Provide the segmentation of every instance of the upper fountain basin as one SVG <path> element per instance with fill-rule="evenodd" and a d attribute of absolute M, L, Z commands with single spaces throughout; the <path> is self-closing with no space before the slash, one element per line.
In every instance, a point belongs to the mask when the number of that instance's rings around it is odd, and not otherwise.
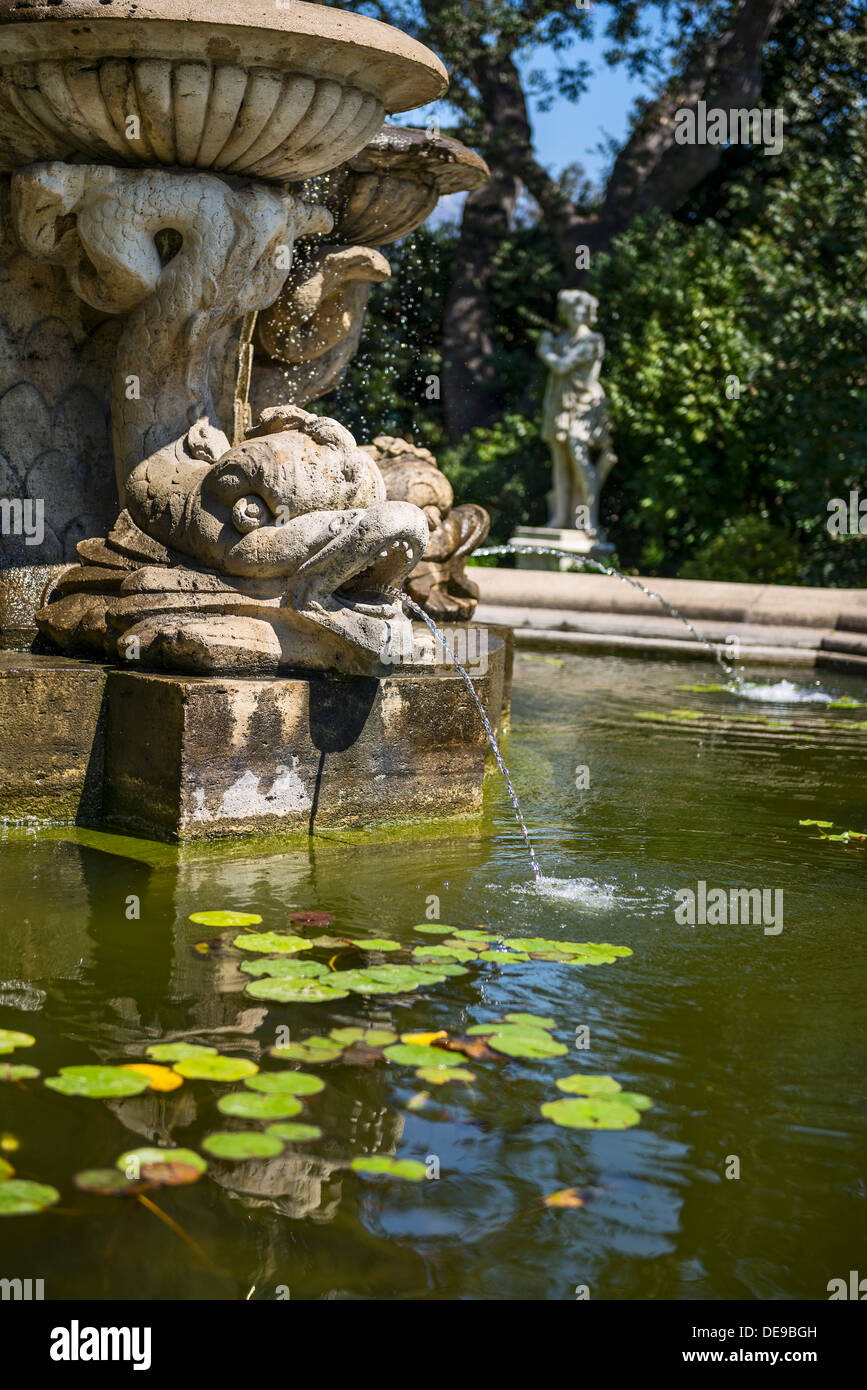
<path fill-rule="evenodd" d="M 53 159 L 132 165 L 165 165 L 206 169 L 282 182 L 324 173 L 356 155 L 380 129 L 384 114 L 404 111 L 438 98 L 447 86 L 446 70 L 433 52 L 392 27 L 375 20 L 301 0 L 149 0 L 136 4 L 105 0 L 0 0 L 0 171 Z"/>

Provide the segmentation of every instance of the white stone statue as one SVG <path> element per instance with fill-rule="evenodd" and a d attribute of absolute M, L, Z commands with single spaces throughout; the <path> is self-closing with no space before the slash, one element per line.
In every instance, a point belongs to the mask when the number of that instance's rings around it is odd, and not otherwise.
<path fill-rule="evenodd" d="M 598 379 L 605 350 L 603 335 L 593 330 L 597 315 L 598 300 L 584 291 L 566 289 L 558 294 L 558 316 L 566 326 L 558 333 L 544 332 L 536 351 L 550 371 L 543 404 L 542 435 L 552 451 L 553 487 L 548 528 L 579 530 L 586 535 L 586 545 L 569 547 L 576 549 L 599 549 L 607 546 L 597 515 L 601 489 L 616 460 L 612 449 L 606 395 Z"/>

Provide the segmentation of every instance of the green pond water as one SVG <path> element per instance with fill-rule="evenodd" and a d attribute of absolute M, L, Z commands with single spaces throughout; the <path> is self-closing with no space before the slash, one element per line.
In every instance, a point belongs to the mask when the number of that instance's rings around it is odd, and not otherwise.
<path fill-rule="evenodd" d="M 827 1299 L 826 1283 L 864 1262 L 863 999 L 867 847 L 824 840 L 802 817 L 867 830 L 865 780 L 866 710 L 762 705 L 676 687 L 715 680 L 708 665 L 566 658 L 517 658 L 512 729 L 503 746 L 547 881 L 537 890 L 501 780 L 489 777 L 481 827 L 436 837 L 354 844 L 333 832 L 284 851 L 273 845 L 184 851 L 82 830 L 6 828 L 0 840 L 0 1027 L 32 1032 L 37 1044 L 0 1059 L 39 1067 L 44 1078 L 73 1063 L 138 1061 L 148 1045 L 182 1034 L 275 1072 L 289 1066 L 266 1055 L 284 1028 L 296 1039 L 352 1024 L 458 1035 L 513 1010 L 550 1016 L 567 1054 L 546 1060 L 463 1060 L 476 1081 L 432 1086 L 394 1062 L 305 1064 L 327 1083 L 296 1118 L 320 1126 L 323 1137 L 264 1160 L 215 1161 L 198 1184 L 148 1194 L 188 1241 L 134 1198 L 83 1194 L 72 1177 L 141 1144 L 199 1146 L 213 1131 L 264 1127 L 220 1115 L 217 1099 L 242 1087 L 189 1079 L 175 1092 L 104 1101 L 63 1096 L 34 1081 L 0 1084 L 0 1150 L 23 1178 L 54 1184 L 62 1196 L 53 1210 L 0 1220 L 0 1277 L 44 1278 L 46 1298 L 196 1299 L 417 1298 L 574 1299 L 580 1285 L 598 1299 Z M 334 1004 L 272 1005 L 246 995 L 237 949 L 193 950 L 201 940 L 236 936 L 189 922 L 191 912 L 219 908 L 262 914 L 264 930 L 383 936 L 416 946 L 434 896 L 442 923 L 518 936 L 623 944 L 634 953 L 611 964 L 572 966 L 553 961 L 471 964 L 465 974 L 405 995 L 349 996 Z M 539 1113 L 569 1072 L 606 1074 L 655 1102 L 631 1129 L 609 1132 L 559 1128 Z M 769 935 L 761 925 L 679 925 L 674 893 L 704 880 L 709 887 L 783 889 L 783 931 Z M 415 1183 L 349 1171 L 353 1156 L 373 1153 L 423 1160 L 440 1177 Z M 334 914 L 329 928 L 292 927 L 285 914 L 303 908 Z M 549 1209 L 541 1198 L 571 1186 L 585 1194 L 580 1209 Z M 862 681 L 825 674 L 825 689 L 867 699 Z M 341 970 L 365 961 L 350 947 L 315 953 Z M 700 711 L 699 718 L 641 719 L 678 710 Z M 126 917 L 130 897 L 140 899 L 140 919 Z M 425 1089 L 431 1098 L 421 1110 L 407 1104 Z"/>

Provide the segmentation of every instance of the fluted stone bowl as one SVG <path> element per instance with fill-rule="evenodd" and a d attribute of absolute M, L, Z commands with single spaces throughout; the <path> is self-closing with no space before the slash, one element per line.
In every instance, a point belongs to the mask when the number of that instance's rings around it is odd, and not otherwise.
<path fill-rule="evenodd" d="M 322 174 L 356 155 L 380 129 L 384 114 L 407 110 L 438 98 L 448 84 L 444 67 L 430 50 L 388 25 L 326 6 L 293 0 L 69 0 L 0 0 L 0 171 L 53 159 L 128 165 L 164 165 L 213 170 L 283 182 Z"/>

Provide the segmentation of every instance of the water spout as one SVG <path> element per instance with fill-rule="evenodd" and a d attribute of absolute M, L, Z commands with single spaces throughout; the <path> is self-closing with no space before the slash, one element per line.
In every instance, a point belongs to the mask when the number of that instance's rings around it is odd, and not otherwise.
<path fill-rule="evenodd" d="M 480 548 L 473 552 L 474 558 L 510 554 L 528 554 L 549 555 L 561 558 L 567 556 L 571 560 L 590 567 L 597 572 L 619 580 L 659 603 L 668 615 L 681 623 L 696 642 L 711 652 L 717 664 L 735 684 L 739 691 L 743 685 L 744 674 L 725 660 L 716 645 L 699 634 L 691 623 L 659 594 L 649 589 L 637 580 L 588 556 L 577 555 L 562 548 L 507 544 Z"/>
<path fill-rule="evenodd" d="M 470 677 L 433 621 L 423 609 L 401 590 L 385 589 L 385 593 L 400 602 L 425 623 L 465 683 L 477 708 L 498 767 L 505 781 L 516 819 L 522 834 L 530 859 L 535 881 L 538 886 L 542 877 L 541 870 L 519 803 L 508 768 L 502 756 L 496 737 Z"/>

